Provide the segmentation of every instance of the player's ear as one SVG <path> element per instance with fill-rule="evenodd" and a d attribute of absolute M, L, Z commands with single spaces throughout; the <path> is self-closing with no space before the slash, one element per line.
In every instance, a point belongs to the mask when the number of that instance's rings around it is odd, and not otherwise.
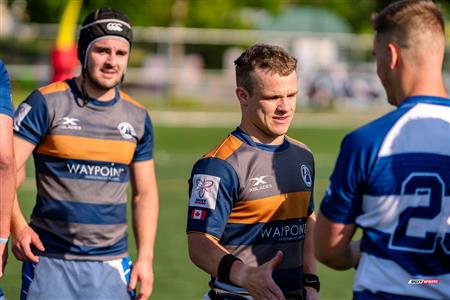
<path fill-rule="evenodd" d="M 243 87 L 237 87 L 235 91 L 237 97 L 240 103 L 240 104 L 245 106 L 248 105 L 249 94 L 248 93 Z"/>
<path fill-rule="evenodd" d="M 389 67 L 391 70 L 395 68 L 398 64 L 400 59 L 400 50 L 398 46 L 394 43 L 388 43 L 387 48 L 388 48 L 389 56 Z"/>

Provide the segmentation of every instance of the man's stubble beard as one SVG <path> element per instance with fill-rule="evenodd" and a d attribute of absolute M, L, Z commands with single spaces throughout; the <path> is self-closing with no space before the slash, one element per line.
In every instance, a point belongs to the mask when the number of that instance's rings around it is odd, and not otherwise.
<path fill-rule="evenodd" d="M 111 83 L 113 84 L 106 85 L 102 83 L 98 80 L 92 77 L 89 71 L 86 71 L 86 76 L 88 80 L 93 86 L 95 88 L 102 91 L 106 92 L 114 88 L 119 85 L 121 81 L 120 79 L 115 82 Z M 122 76 L 123 78 L 123 75 Z"/>

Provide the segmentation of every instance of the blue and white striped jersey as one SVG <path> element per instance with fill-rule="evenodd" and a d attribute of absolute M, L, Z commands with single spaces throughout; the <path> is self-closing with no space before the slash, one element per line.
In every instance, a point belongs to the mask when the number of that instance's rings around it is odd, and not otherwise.
<path fill-rule="evenodd" d="M 450 298 L 450 99 L 425 96 L 416 96 L 405 99 L 397 109 L 351 133 L 343 140 L 334 171 L 330 179 L 330 185 L 321 204 L 321 213 L 334 222 L 345 224 L 355 224 L 363 229 L 361 249 L 362 253 L 353 288 L 355 298 L 372 293 L 384 293 L 398 299 L 403 299 L 399 296 L 420 298 L 445 299 Z"/>
<path fill-rule="evenodd" d="M 10 117 L 13 117 L 13 108 L 11 92 L 11 85 L 8 74 L 3 62 L 0 59 L 0 114 L 2 114 L 6 115 Z"/>

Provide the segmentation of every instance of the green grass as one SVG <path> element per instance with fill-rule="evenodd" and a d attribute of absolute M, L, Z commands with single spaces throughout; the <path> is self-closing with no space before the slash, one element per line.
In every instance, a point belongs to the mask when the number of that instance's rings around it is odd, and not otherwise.
<path fill-rule="evenodd" d="M 208 276 L 190 262 L 188 255 L 185 231 L 188 199 L 188 187 L 187 183 L 193 163 L 226 135 L 233 128 L 214 129 L 168 128 L 156 127 L 155 132 L 155 158 L 160 200 L 160 212 L 158 232 L 156 243 L 154 267 L 155 275 L 154 293 L 152 299 L 199 299 L 208 289 Z M 341 139 L 351 128 L 333 128 L 324 129 L 299 129 L 291 130 L 289 135 L 307 144 L 315 154 L 316 170 L 315 203 L 317 211 L 335 161 Z M 353 271 L 341 272 L 333 271 L 319 264 L 319 275 L 321 279 L 322 289 L 320 293 L 321 299 L 350 299 L 352 292 Z M 10 254 L 6 275 L 0 282 L 7 299 L 18 299 L 20 287 L 20 263 Z M 28 168 L 27 179 L 21 189 L 19 195 L 25 216 L 29 217 L 34 201 L 35 193 L 34 172 L 30 162 Z M 130 232 L 130 252 L 132 259 L 136 257 L 133 237 Z"/>

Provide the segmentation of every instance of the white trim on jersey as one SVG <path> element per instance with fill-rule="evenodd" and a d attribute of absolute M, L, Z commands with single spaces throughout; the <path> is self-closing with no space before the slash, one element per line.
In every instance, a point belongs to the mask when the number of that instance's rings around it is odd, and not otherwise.
<path fill-rule="evenodd" d="M 404 114 L 395 124 L 386 136 L 380 149 L 378 157 L 388 156 L 405 153 L 425 153 L 445 155 L 450 155 L 450 145 L 448 142 L 448 136 L 450 133 L 450 107 L 439 105 L 428 104 L 420 103 Z M 436 139 L 436 133 L 442 129 L 442 135 L 447 138 Z M 443 123 L 437 126 L 436 122 Z M 416 142 L 420 139 L 420 143 Z M 434 134 L 429 134 L 431 132 Z"/>

